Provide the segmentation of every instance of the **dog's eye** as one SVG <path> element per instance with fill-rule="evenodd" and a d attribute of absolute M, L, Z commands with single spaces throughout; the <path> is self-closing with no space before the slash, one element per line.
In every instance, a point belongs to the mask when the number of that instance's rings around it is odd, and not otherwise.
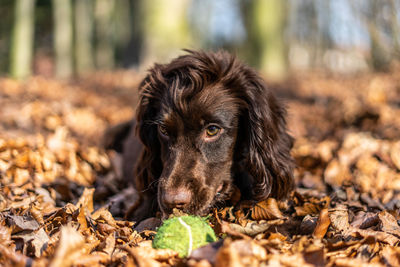
<path fill-rule="evenodd" d="M 222 129 L 217 126 L 213 125 L 209 126 L 206 129 L 206 133 L 208 137 L 211 137 L 217 135 L 220 131 Z"/>
<path fill-rule="evenodd" d="M 168 136 L 168 133 L 166 127 L 163 125 L 159 125 L 158 128 L 159 131 L 162 135 L 167 136 Z"/>

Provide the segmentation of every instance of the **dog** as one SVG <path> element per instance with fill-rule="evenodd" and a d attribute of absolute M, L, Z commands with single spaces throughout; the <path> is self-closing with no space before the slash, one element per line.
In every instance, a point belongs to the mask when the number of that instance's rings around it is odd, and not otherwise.
<path fill-rule="evenodd" d="M 140 96 L 135 119 L 112 128 L 108 134 L 107 148 L 113 148 L 123 154 L 123 173 L 124 181 L 132 183 L 139 195 L 140 199 L 133 212 L 132 219 L 138 221 L 154 216 L 158 211 L 165 217 L 175 209 L 194 215 L 206 215 L 214 206 L 223 205 L 231 197 L 234 187 L 239 189 L 241 200 L 258 202 L 269 197 L 284 199 L 294 187 L 293 174 L 294 162 L 290 152 L 294 139 L 288 134 L 286 123 L 286 110 L 256 71 L 239 61 L 226 51 L 210 52 L 185 50 L 187 54 L 177 57 L 167 64 L 155 64 L 149 71 L 139 87 Z"/>

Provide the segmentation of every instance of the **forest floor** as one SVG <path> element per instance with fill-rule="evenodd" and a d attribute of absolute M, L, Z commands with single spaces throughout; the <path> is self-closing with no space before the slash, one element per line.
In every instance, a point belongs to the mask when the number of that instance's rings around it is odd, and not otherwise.
<path fill-rule="evenodd" d="M 0 79 L 0 266 L 166 266 L 170 265 L 207 266 L 400 266 L 400 70 L 387 73 L 363 74 L 353 77 L 315 73 L 299 73 L 288 82 L 273 86 L 286 103 L 288 110 L 288 126 L 296 141 L 292 152 L 297 164 L 295 171 L 296 189 L 286 201 L 280 203 L 271 198 L 252 207 L 228 207 L 212 211 L 208 220 L 221 239 L 217 243 L 196 251 L 188 258 L 180 259 L 174 251 L 153 249 L 150 244 L 156 230 L 151 220 L 135 228 L 134 222 L 124 220 L 124 214 L 135 202 L 132 188 L 119 189 L 118 185 L 120 158 L 115 153 L 101 149 L 102 134 L 107 127 L 132 118 L 137 97 L 136 88 L 142 76 L 132 72 L 99 73 L 69 83 L 35 76 L 24 83 L 4 78 Z"/>

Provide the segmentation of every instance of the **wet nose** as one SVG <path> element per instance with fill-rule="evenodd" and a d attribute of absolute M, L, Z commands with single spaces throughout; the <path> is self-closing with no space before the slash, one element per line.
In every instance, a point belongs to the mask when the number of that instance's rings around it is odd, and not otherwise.
<path fill-rule="evenodd" d="M 179 189 L 177 190 L 167 190 L 164 194 L 163 199 L 164 197 L 164 202 L 167 207 L 171 209 L 175 208 L 182 209 L 188 204 L 189 204 L 191 197 L 189 190 L 185 189 Z"/>

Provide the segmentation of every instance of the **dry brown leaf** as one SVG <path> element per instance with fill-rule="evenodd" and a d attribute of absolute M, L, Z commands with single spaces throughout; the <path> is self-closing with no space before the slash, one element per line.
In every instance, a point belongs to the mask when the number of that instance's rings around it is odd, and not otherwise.
<path fill-rule="evenodd" d="M 382 256 L 385 260 L 386 263 L 391 266 L 400 266 L 400 248 L 398 247 L 393 247 L 385 246 L 382 251 Z"/>
<path fill-rule="evenodd" d="M 117 223 L 108 209 L 104 207 L 102 207 L 94 212 L 91 216 L 92 219 L 98 221 L 103 221 L 109 225 L 115 228 L 118 227 L 117 224 Z"/>
<path fill-rule="evenodd" d="M 27 231 L 21 232 L 17 234 L 14 234 L 12 238 L 15 240 L 15 239 L 19 239 L 23 240 L 24 244 L 23 252 L 27 253 L 28 249 L 32 255 L 38 258 L 41 256 L 42 249 L 46 246 L 49 240 L 49 238 L 47 234 L 42 227 L 36 231 L 29 232 Z"/>
<path fill-rule="evenodd" d="M 77 221 L 79 224 L 79 230 L 82 232 L 87 231 L 88 229 L 87 217 L 86 212 L 87 209 L 85 207 L 81 206 L 79 209 L 79 212 L 77 217 Z"/>
<path fill-rule="evenodd" d="M 350 228 L 348 217 L 348 211 L 346 206 L 342 205 L 338 205 L 336 208 L 329 210 L 329 217 L 331 224 L 335 230 L 343 232 L 347 232 Z"/>
<path fill-rule="evenodd" d="M 88 214 L 91 214 L 93 211 L 94 210 L 93 205 L 93 194 L 95 190 L 94 188 L 85 188 L 83 193 L 78 202 L 76 205 L 77 208 L 81 207 L 87 210 Z"/>
<path fill-rule="evenodd" d="M 346 258 L 342 258 L 336 257 L 338 258 L 334 258 L 332 264 L 333 262 L 334 266 L 343 267 L 381 267 L 385 266 L 383 264 L 375 263 L 371 263 L 365 260 L 360 259 L 356 258 L 349 258 L 351 257 Z"/>
<path fill-rule="evenodd" d="M 97 223 L 97 228 L 98 230 L 101 234 L 106 236 L 116 231 L 116 228 L 108 224 L 104 223 Z"/>
<path fill-rule="evenodd" d="M 11 229 L 0 224 L 0 243 L 5 245 L 9 245 L 12 241 L 11 240 Z"/>
<path fill-rule="evenodd" d="M 369 230 L 360 229 L 356 229 L 352 227 L 350 227 L 350 228 L 345 234 L 345 236 L 352 235 L 358 235 L 364 238 L 368 238 L 371 237 L 378 241 L 386 243 L 392 246 L 394 246 L 400 242 L 399 238 L 390 234 L 384 232 Z"/>
<path fill-rule="evenodd" d="M 151 217 L 149 218 L 144 220 L 139 223 L 135 228 L 135 229 L 137 232 L 141 232 L 145 230 L 154 230 L 154 231 L 160 226 L 162 222 L 159 218 Z"/>
<path fill-rule="evenodd" d="M 304 235 L 311 234 L 312 234 L 316 227 L 318 218 L 317 217 L 309 216 L 311 215 L 306 215 L 303 219 L 300 225 L 300 233 Z"/>
<path fill-rule="evenodd" d="M 313 248 L 307 248 L 303 253 L 304 260 L 308 263 L 312 264 L 315 266 L 324 266 L 326 265 L 325 258 L 325 253 L 323 248 L 315 247 Z"/>
<path fill-rule="evenodd" d="M 321 207 L 317 204 L 307 202 L 302 205 L 304 206 L 296 206 L 295 208 L 297 217 L 298 216 L 315 215 L 317 215 L 321 209 Z"/>
<path fill-rule="evenodd" d="M 272 220 L 264 222 L 249 221 L 245 226 L 242 226 L 238 224 L 234 224 L 234 223 L 229 224 L 229 228 L 234 232 L 247 235 L 250 236 L 255 236 L 268 230 L 271 226 L 280 225 L 284 223 L 284 220 L 280 219 L 274 219 L 276 220 Z"/>
<path fill-rule="evenodd" d="M 332 159 L 334 160 L 331 160 L 327 167 L 325 168 L 324 175 L 324 181 L 330 185 L 335 186 L 340 186 L 346 181 L 350 180 L 351 176 L 348 170 L 347 166 L 341 163 L 336 159 Z"/>
<path fill-rule="evenodd" d="M 396 166 L 397 170 L 400 170 L 400 141 L 398 141 L 391 147 L 390 154 L 391 159 L 394 165 Z"/>
<path fill-rule="evenodd" d="M 28 215 L 24 216 L 10 215 L 6 215 L 7 225 L 12 227 L 12 233 L 16 233 L 21 231 L 30 230 L 28 231 L 38 230 L 40 226 L 38 222 L 35 219 Z"/>
<path fill-rule="evenodd" d="M 164 261 L 168 260 L 172 258 L 177 258 L 179 254 L 175 251 L 170 249 L 154 249 L 152 246 L 152 242 L 151 240 L 147 240 L 138 244 L 138 246 L 136 250 L 137 255 L 159 261 Z"/>
<path fill-rule="evenodd" d="M 85 241 L 82 235 L 70 226 L 63 226 L 60 231 L 61 233 L 60 240 L 57 248 L 55 252 L 54 257 L 50 263 L 49 267 L 67 267 L 72 266 L 73 263 L 78 260 L 81 256 L 86 254 L 86 251 L 84 249 Z"/>
<path fill-rule="evenodd" d="M 212 264 L 208 261 L 204 259 L 200 260 L 201 261 L 196 261 L 192 259 L 189 259 L 187 263 L 188 265 L 188 267 L 212 267 Z"/>
<path fill-rule="evenodd" d="M 163 266 L 159 262 L 151 258 L 150 258 L 146 255 L 141 255 L 139 251 L 141 250 L 137 248 L 125 248 L 125 249 L 128 253 L 128 254 L 135 264 L 134 266 L 141 266 L 156 267 Z"/>
<path fill-rule="evenodd" d="M 322 239 L 325 235 L 331 222 L 329 216 L 328 210 L 329 209 L 325 208 L 321 210 L 318 219 L 317 224 L 314 230 L 313 235 L 315 238 L 319 238 Z"/>
<path fill-rule="evenodd" d="M 18 252 L 14 252 L 11 248 L 6 247 L 2 244 L 0 244 L 0 254 L 4 260 L 4 266 L 11 266 L 20 267 L 31 266 L 32 264 L 32 259 Z"/>
<path fill-rule="evenodd" d="M 207 260 L 207 262 L 214 264 L 216 260 L 216 256 L 219 250 L 223 244 L 223 240 L 218 240 L 220 241 L 210 243 L 204 246 L 200 247 L 196 249 L 191 253 L 190 258 L 198 261 Z"/>
<path fill-rule="evenodd" d="M 370 212 L 359 212 L 351 223 L 351 226 L 356 228 L 365 229 L 376 225 L 379 223 L 379 219 L 378 214 Z"/>
<path fill-rule="evenodd" d="M 336 141 L 332 140 L 325 140 L 318 144 L 317 149 L 319 155 L 323 161 L 328 162 L 333 158 L 333 154 L 335 149 L 337 149 L 338 144 Z"/>
<path fill-rule="evenodd" d="M 271 266 L 276 266 L 295 267 L 299 266 L 306 267 L 315 267 L 315 265 L 305 262 L 303 255 L 299 254 L 290 255 L 284 254 L 278 254 L 268 255 L 268 265 Z"/>
<path fill-rule="evenodd" d="M 105 266 L 109 262 L 110 256 L 104 253 L 98 252 L 94 252 L 94 253 L 87 255 L 83 255 L 78 258 L 73 262 L 73 266 L 89 266 L 93 267 L 100 266 Z"/>
<path fill-rule="evenodd" d="M 104 245 L 99 245 L 102 247 L 102 251 L 109 255 L 113 255 L 112 254 L 115 248 L 115 238 L 114 234 L 109 234 L 103 242 Z"/>
<path fill-rule="evenodd" d="M 266 261 L 267 255 L 265 249 L 253 241 L 247 240 L 240 240 L 234 241 L 227 239 L 229 240 L 225 240 L 223 247 L 219 250 L 216 256 L 216 261 L 215 266 L 227 266 L 231 267 L 242 266 L 256 266 L 262 261 Z"/>
<path fill-rule="evenodd" d="M 380 222 L 380 227 L 379 227 L 381 231 L 389 233 L 396 236 L 400 238 L 400 227 L 397 220 L 396 219 L 393 215 L 386 211 L 383 211 L 378 214 L 378 215 Z"/>
<path fill-rule="evenodd" d="M 251 210 L 251 216 L 253 220 L 261 220 L 265 219 L 266 220 L 277 219 L 281 219 L 284 217 L 279 209 L 277 202 L 274 198 L 268 198 L 268 199 L 257 203 L 254 206 Z"/>

